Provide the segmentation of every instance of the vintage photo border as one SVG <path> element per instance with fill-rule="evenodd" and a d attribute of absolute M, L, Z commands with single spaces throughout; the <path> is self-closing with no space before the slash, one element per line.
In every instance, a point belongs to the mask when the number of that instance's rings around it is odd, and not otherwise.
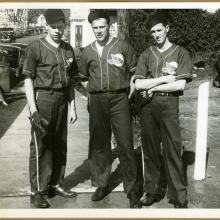
<path fill-rule="evenodd" d="M 83 219 L 87 218 L 102 219 L 107 218 L 122 219 L 126 219 L 130 218 L 135 219 L 165 219 L 163 218 L 172 219 L 186 219 L 198 218 L 207 219 L 213 219 L 220 218 L 220 209 L 191 209 L 185 210 L 163 209 L 140 209 L 136 210 L 126 209 L 60 209 L 50 209 L 46 210 L 38 209 L 0 209 L 0 219 L 17 218 L 30 218 L 34 219 L 51 218 L 61 219 L 72 218 Z M 149 8 L 147 9 L 162 8 L 164 9 L 169 8 L 174 8 L 178 9 L 185 8 L 211 8 L 209 9 L 216 7 L 220 8 L 220 1 L 214 1 L 210 2 L 202 1 L 196 1 L 192 2 L 189 0 L 183 2 L 179 1 L 158 1 L 160 0 L 152 1 L 137 1 L 139 2 L 128 1 L 94 1 L 83 0 L 79 1 L 71 1 L 65 0 L 61 4 L 59 0 L 51 1 L 46 1 L 40 0 L 34 2 L 30 2 L 27 0 L 20 1 L 18 0 L 9 0 L 7 1 L 0 1 L 0 7 L 3 8 L 68 8 L 72 7 L 103 8 L 119 8 L 128 9 Z"/>

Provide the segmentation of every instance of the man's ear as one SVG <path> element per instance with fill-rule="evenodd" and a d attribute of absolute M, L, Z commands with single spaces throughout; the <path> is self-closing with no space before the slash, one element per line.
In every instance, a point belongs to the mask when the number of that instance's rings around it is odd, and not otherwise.
<path fill-rule="evenodd" d="M 167 25 L 165 26 L 167 33 L 169 30 L 169 25 Z"/>

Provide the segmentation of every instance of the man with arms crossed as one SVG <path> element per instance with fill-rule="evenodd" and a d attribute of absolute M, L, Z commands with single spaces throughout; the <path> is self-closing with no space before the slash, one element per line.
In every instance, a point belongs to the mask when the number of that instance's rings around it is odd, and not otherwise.
<path fill-rule="evenodd" d="M 70 104 L 70 123 L 74 123 L 76 119 L 75 104 L 75 97 L 73 79 L 74 74 L 78 72 L 76 61 L 72 47 L 68 44 L 61 40 L 65 27 L 65 16 L 62 10 L 58 9 L 48 9 L 45 13 L 45 18 L 48 25 L 48 33 L 46 37 L 35 41 L 28 46 L 24 63 L 23 72 L 25 76 L 25 89 L 30 111 L 31 133 L 32 137 L 30 145 L 30 155 L 29 166 L 31 190 L 31 204 L 37 208 L 49 208 L 49 204 L 43 195 L 48 192 L 50 196 L 59 195 L 65 197 L 75 197 L 76 193 L 64 189 L 62 185 L 65 171 L 67 155 L 67 127 L 68 101 Z"/>
<path fill-rule="evenodd" d="M 168 186 L 168 191 L 167 196 L 170 202 L 177 208 L 187 208 L 187 191 L 184 176 L 181 155 L 181 138 L 179 122 L 179 95 L 182 95 L 187 81 L 191 81 L 192 78 L 191 73 L 191 60 L 188 52 L 183 48 L 170 42 L 167 35 L 169 30 L 167 18 L 162 14 L 157 12 L 150 17 L 148 24 L 149 29 L 155 42 L 155 46 L 151 46 L 142 53 L 139 59 L 133 81 L 137 90 L 146 90 L 148 96 L 153 96 L 151 100 L 141 109 L 142 145 L 144 160 L 144 177 L 145 181 L 144 188 L 144 194 L 141 200 L 142 204 L 148 206 L 158 201 L 164 197 L 166 191 L 166 187 L 161 181 L 164 175 L 164 167 Z M 182 74 L 186 75 L 177 81 L 177 77 Z M 145 96 L 144 91 L 141 95 Z"/>
<path fill-rule="evenodd" d="M 95 10 L 89 14 L 88 19 L 91 24 L 94 34 L 97 40 L 83 49 L 81 60 L 80 73 L 84 80 L 88 80 L 87 88 L 89 93 L 89 129 L 90 133 L 89 150 L 89 155 L 92 177 L 92 184 L 98 186 L 97 190 L 92 196 L 92 201 L 98 201 L 103 199 L 109 192 L 109 187 L 108 187 L 111 170 L 112 157 L 111 150 L 111 135 L 113 131 L 118 147 L 119 157 L 123 179 L 124 188 L 130 200 L 130 208 L 139 208 L 140 204 L 135 191 L 136 173 L 137 169 L 134 155 L 132 134 L 130 110 L 127 92 L 129 88 L 130 77 L 136 66 L 136 59 L 134 51 L 128 43 L 117 38 L 113 38 L 110 34 L 109 30 L 110 24 L 110 19 L 107 13 L 102 10 Z"/>

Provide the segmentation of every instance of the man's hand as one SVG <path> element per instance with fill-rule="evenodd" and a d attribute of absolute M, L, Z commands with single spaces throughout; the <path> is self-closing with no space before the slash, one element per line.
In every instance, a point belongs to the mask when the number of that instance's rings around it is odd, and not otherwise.
<path fill-rule="evenodd" d="M 152 98 L 153 94 L 153 93 L 152 89 L 148 89 L 150 90 L 147 90 L 140 92 L 140 95 L 144 98 L 148 99 L 148 100 Z"/>
<path fill-rule="evenodd" d="M 49 122 L 37 111 L 35 111 L 30 117 L 30 122 L 34 131 L 36 132 L 36 134 L 43 136 L 45 136 L 47 133 Z"/>
<path fill-rule="evenodd" d="M 174 75 L 165 75 L 167 76 L 162 76 L 164 83 L 171 83 L 176 81 L 176 76 Z"/>
<path fill-rule="evenodd" d="M 74 124 L 76 122 L 77 118 L 76 109 L 75 104 L 75 100 L 72 100 L 70 106 L 69 121 L 70 124 Z"/>
<path fill-rule="evenodd" d="M 133 77 L 132 75 L 130 82 L 130 92 L 128 98 L 130 99 L 136 88 L 135 89 L 135 85 L 133 81 Z"/>

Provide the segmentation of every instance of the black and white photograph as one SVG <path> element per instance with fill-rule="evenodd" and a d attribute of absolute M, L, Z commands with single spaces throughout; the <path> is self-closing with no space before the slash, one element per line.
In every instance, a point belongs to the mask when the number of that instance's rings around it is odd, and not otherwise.
<path fill-rule="evenodd" d="M 163 217 L 205 217 L 220 216 L 220 50 L 220 3 L 139 3 L 107 3 L 103 2 L 95 3 L 60 3 L 0 3 L 0 177 L 0 217 L 39 216 L 67 217 Z"/>

